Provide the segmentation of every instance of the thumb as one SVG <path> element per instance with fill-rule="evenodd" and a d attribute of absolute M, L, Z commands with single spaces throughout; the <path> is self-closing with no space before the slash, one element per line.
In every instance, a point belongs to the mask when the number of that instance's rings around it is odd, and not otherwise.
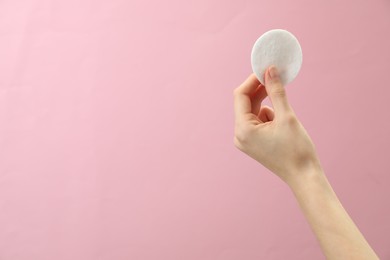
<path fill-rule="evenodd" d="M 268 95 L 274 108 L 275 114 L 276 117 L 280 116 L 291 110 L 287 97 L 286 92 L 277 69 L 275 66 L 270 66 L 272 67 L 269 67 L 265 74 L 265 87 Z"/>

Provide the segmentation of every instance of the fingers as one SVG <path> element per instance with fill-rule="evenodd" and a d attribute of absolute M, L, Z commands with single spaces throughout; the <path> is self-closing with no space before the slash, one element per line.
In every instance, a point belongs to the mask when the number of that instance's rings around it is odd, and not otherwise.
<path fill-rule="evenodd" d="M 234 105 L 235 115 L 236 119 L 239 119 L 246 114 L 251 113 L 252 109 L 251 98 L 260 84 L 260 83 L 257 78 L 254 74 L 251 74 L 239 87 L 235 89 L 234 94 Z"/>
<path fill-rule="evenodd" d="M 259 85 L 256 91 L 253 95 L 251 99 L 252 111 L 251 111 L 254 115 L 258 115 L 259 113 L 262 101 L 267 97 L 267 93 L 264 86 L 263 85 Z"/>
<path fill-rule="evenodd" d="M 276 117 L 281 116 L 282 116 L 291 110 L 284 87 L 282 84 L 279 74 L 275 66 L 272 66 L 266 71 L 265 76 L 265 87 L 269 96 L 275 111 L 276 115 Z"/>
<path fill-rule="evenodd" d="M 266 122 L 273 121 L 274 117 L 274 110 L 271 108 L 267 106 L 262 106 L 258 115 L 259 119 L 263 122 L 265 123 Z"/>

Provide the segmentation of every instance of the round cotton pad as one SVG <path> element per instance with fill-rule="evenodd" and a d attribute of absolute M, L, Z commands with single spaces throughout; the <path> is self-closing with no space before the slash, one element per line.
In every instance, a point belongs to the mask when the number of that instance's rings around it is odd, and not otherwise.
<path fill-rule="evenodd" d="M 276 29 L 277 30 L 272 30 L 265 33 L 256 41 L 253 47 L 251 55 L 251 62 L 253 71 L 256 75 L 260 82 L 264 85 L 264 75 L 267 69 L 272 65 L 276 66 L 280 75 L 283 85 L 286 85 L 294 80 L 300 70 L 302 63 L 302 51 L 299 43 L 295 36 L 286 30 Z"/>

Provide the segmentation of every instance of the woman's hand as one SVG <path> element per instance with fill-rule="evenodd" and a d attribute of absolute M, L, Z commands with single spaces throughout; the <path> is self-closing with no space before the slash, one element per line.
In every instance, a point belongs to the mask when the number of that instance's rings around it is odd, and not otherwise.
<path fill-rule="evenodd" d="M 254 73 L 234 91 L 235 115 L 235 133 L 234 142 L 236 147 L 265 166 L 286 182 L 294 181 L 306 172 L 310 172 L 313 168 L 320 169 L 320 164 L 313 143 L 304 128 L 299 121 L 289 104 L 284 87 L 281 82 L 276 67 L 270 67 L 265 74 L 265 86 L 261 85 Z M 269 95 L 274 109 L 260 103 Z"/>

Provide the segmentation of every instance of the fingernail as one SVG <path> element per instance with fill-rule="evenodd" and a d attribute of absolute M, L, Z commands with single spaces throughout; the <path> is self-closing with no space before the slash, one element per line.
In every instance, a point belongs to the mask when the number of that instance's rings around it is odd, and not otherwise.
<path fill-rule="evenodd" d="M 269 75 L 271 79 L 276 78 L 279 76 L 278 73 L 278 72 L 275 66 L 271 66 L 269 69 Z"/>

